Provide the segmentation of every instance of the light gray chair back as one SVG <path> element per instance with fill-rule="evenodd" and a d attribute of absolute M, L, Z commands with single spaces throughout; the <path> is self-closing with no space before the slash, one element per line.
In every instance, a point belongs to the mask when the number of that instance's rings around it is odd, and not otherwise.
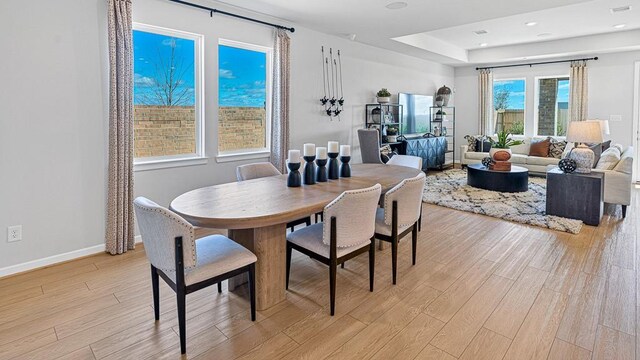
<path fill-rule="evenodd" d="M 362 163 L 368 163 L 381 164 L 383 163 L 380 156 L 380 141 L 379 134 L 377 129 L 358 129 L 358 135 L 360 146 L 362 161 Z"/>
<path fill-rule="evenodd" d="M 175 272 L 175 238 L 181 236 L 183 240 L 183 256 L 185 269 L 191 269 L 195 267 L 197 263 L 194 231 L 194 227 L 180 216 L 148 199 L 143 197 L 139 197 L 134 200 L 134 206 L 137 220 L 146 254 L 151 264 L 164 272 Z"/>
<path fill-rule="evenodd" d="M 414 168 L 420 170 L 422 169 L 422 158 L 420 157 L 408 155 L 393 155 L 386 164 L 390 165 L 394 165 Z"/>
<path fill-rule="evenodd" d="M 238 166 L 236 170 L 237 180 L 242 181 L 265 177 L 281 175 L 280 171 L 272 164 L 268 162 L 259 162 L 250 164 Z"/>
<path fill-rule="evenodd" d="M 413 225 L 419 219 L 422 202 L 422 198 L 426 180 L 426 175 L 421 172 L 417 177 L 406 179 L 387 192 L 384 196 L 384 216 L 385 224 L 392 225 L 392 207 L 393 201 L 397 201 L 398 225 L 400 228 Z"/>
<path fill-rule="evenodd" d="M 336 231 L 337 247 L 348 247 L 362 244 L 369 241 L 375 232 L 375 220 L 377 207 L 381 192 L 381 185 L 377 184 L 371 187 L 362 189 L 345 191 L 324 208 L 323 217 L 323 243 L 330 246 L 331 232 L 331 217 L 336 217 Z"/>

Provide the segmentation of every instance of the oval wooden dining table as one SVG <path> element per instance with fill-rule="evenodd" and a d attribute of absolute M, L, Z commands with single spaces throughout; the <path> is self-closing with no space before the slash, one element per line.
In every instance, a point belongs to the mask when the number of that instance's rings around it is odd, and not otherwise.
<path fill-rule="evenodd" d="M 286 186 L 287 175 L 283 175 L 209 186 L 193 190 L 179 196 L 171 202 L 170 208 L 195 226 L 229 230 L 229 238 L 239 243 L 257 255 L 256 274 L 256 305 L 259 310 L 267 309 L 285 299 L 286 259 L 286 223 L 322 211 L 325 206 L 344 191 L 369 187 L 377 183 L 381 184 L 383 193 L 395 186 L 404 179 L 417 176 L 420 170 L 407 167 L 378 164 L 353 164 L 352 169 L 352 177 L 293 188 Z"/>

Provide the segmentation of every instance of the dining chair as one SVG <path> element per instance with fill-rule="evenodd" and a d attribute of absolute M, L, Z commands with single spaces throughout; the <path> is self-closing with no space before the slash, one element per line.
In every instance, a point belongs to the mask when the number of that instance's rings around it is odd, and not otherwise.
<path fill-rule="evenodd" d="M 269 162 L 260 162 L 256 163 L 241 165 L 236 168 L 237 181 L 243 181 L 266 177 L 282 175 L 280 171 L 275 166 Z M 311 225 L 311 216 L 304 218 L 295 220 L 287 223 L 286 227 L 293 231 L 294 231 L 295 226 L 303 224 L 307 226 Z"/>
<path fill-rule="evenodd" d="M 337 265 L 368 251 L 369 255 L 369 273 L 370 291 L 373 291 L 374 283 L 375 257 L 375 244 L 374 239 L 376 210 L 381 191 L 381 185 L 377 184 L 369 188 L 345 191 L 323 208 L 324 219 L 329 221 L 315 224 L 290 233 L 287 237 L 287 263 L 286 286 L 288 290 L 290 277 L 292 250 L 294 249 L 324 264 L 329 266 L 330 284 L 330 315 L 335 315 L 336 277 Z"/>
<path fill-rule="evenodd" d="M 380 154 L 380 139 L 379 134 L 377 129 L 358 129 L 358 135 L 360 146 L 362 161 L 362 163 L 366 163 L 383 164 Z"/>
<path fill-rule="evenodd" d="M 158 321 L 160 316 L 159 301 L 159 278 L 163 279 L 176 293 L 181 353 L 186 354 L 186 295 L 237 275 L 248 273 L 251 311 L 251 318 L 254 322 L 256 316 L 255 299 L 255 265 L 257 258 L 253 253 L 225 236 L 213 235 L 195 240 L 194 227 L 180 216 L 144 197 L 139 197 L 134 200 L 136 216 L 147 257 L 151 264 L 151 273 L 155 320 Z"/>
<path fill-rule="evenodd" d="M 416 255 L 418 224 L 422 202 L 422 196 L 426 178 L 425 173 L 421 173 L 413 178 L 406 179 L 384 194 L 384 208 L 377 208 L 375 226 L 375 238 L 384 241 L 391 243 L 392 255 L 392 276 L 393 284 L 396 285 L 397 269 L 398 241 L 410 233 L 412 234 L 412 264 L 416 265 Z"/>
<path fill-rule="evenodd" d="M 409 167 L 417 169 L 422 171 L 422 164 L 423 159 L 420 157 L 408 155 L 395 155 L 386 163 L 389 165 L 393 165 Z M 422 212 L 422 206 L 420 212 L 420 216 L 418 222 L 418 231 L 421 232 Z"/>
<path fill-rule="evenodd" d="M 386 165 L 392 165 L 403 166 L 417 169 L 422 171 L 422 158 L 420 157 L 408 155 L 393 155 L 389 160 Z"/>

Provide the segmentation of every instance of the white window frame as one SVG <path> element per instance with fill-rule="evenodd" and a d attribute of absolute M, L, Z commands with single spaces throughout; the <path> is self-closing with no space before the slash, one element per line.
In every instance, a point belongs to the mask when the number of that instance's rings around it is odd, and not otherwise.
<path fill-rule="evenodd" d="M 534 77 L 535 84 L 534 85 L 534 119 L 533 123 L 534 127 L 533 136 L 536 137 L 544 137 L 551 136 L 555 138 L 561 139 L 565 139 L 567 136 L 545 135 L 538 135 L 539 111 L 539 80 L 544 79 L 570 78 L 570 74 L 562 74 L 564 75 L 542 76 L 538 76 Z M 556 103 L 554 126 L 554 135 L 557 128 L 557 119 L 558 115 L 557 100 Z M 570 100 L 568 98 L 568 103 Z M 569 106 L 570 109 L 570 103 Z"/>
<path fill-rule="evenodd" d="M 204 35 L 173 29 L 140 23 L 133 22 L 132 29 L 162 35 L 175 37 L 194 41 L 194 81 L 195 99 L 194 103 L 195 109 L 195 130 L 196 150 L 195 154 L 174 155 L 153 157 L 137 158 L 134 159 L 134 171 L 141 171 L 195 165 L 202 165 L 208 162 L 205 152 L 205 139 L 204 102 L 205 97 L 204 92 Z"/>
<path fill-rule="evenodd" d="M 265 157 L 269 156 L 271 152 L 271 139 L 272 109 L 272 77 L 273 55 L 273 49 L 269 47 L 252 44 L 238 41 L 220 38 L 218 42 L 218 50 L 220 45 L 238 48 L 253 51 L 265 53 L 266 57 L 265 72 L 266 70 L 265 85 L 266 89 L 265 106 L 265 141 L 266 147 L 262 148 L 240 149 L 228 151 L 220 151 L 218 143 L 216 162 L 224 162 Z M 218 54 L 218 67 L 216 71 L 218 78 L 218 99 L 216 99 L 218 106 L 216 117 L 218 116 L 220 107 L 219 98 L 219 71 L 220 67 Z M 218 133 L 220 128 L 219 123 L 220 119 L 218 118 L 218 127 L 215 132 Z"/>
<path fill-rule="evenodd" d="M 523 116 L 524 114 L 523 123 L 524 128 L 523 130 L 523 134 L 512 134 L 512 138 L 525 137 L 527 128 L 527 93 L 528 95 L 527 88 L 527 77 L 509 77 L 507 78 L 494 78 L 492 85 L 492 101 L 495 97 L 494 85 L 496 81 L 517 81 L 521 80 L 524 81 L 524 103 Z M 494 104 L 492 104 L 492 122 L 495 117 L 495 113 Z M 497 135 L 496 129 L 493 130 L 494 134 L 492 135 Z"/>

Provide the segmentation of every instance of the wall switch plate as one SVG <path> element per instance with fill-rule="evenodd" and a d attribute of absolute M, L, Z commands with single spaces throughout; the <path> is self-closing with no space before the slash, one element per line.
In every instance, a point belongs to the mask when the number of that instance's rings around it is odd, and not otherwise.
<path fill-rule="evenodd" d="M 7 241 L 10 242 L 14 242 L 22 240 L 22 225 L 18 225 L 14 226 L 9 226 L 7 229 Z"/>
<path fill-rule="evenodd" d="M 612 122 L 621 122 L 622 120 L 622 116 L 620 115 L 610 115 L 609 117 L 609 121 Z"/>

